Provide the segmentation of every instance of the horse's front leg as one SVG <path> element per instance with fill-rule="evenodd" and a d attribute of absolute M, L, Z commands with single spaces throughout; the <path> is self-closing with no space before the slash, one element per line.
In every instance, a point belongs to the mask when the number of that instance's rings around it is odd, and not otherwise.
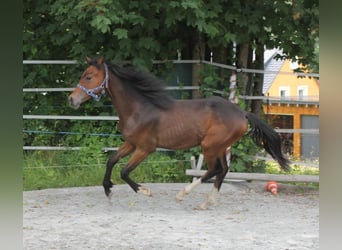
<path fill-rule="evenodd" d="M 135 192 L 143 194 L 148 196 L 152 196 L 150 189 L 134 182 L 129 176 L 130 172 L 134 170 L 134 169 L 151 153 L 144 150 L 138 149 L 136 149 L 126 165 L 121 171 L 121 177 L 124 181 L 130 185 L 130 186 Z"/>
<path fill-rule="evenodd" d="M 127 142 L 124 142 L 119 148 L 116 154 L 107 161 L 106 170 L 106 172 L 103 181 L 103 185 L 105 193 L 108 198 L 110 198 L 111 194 L 111 190 L 110 189 L 113 185 L 111 178 L 112 170 L 115 164 L 122 158 L 134 151 L 134 146 Z"/>

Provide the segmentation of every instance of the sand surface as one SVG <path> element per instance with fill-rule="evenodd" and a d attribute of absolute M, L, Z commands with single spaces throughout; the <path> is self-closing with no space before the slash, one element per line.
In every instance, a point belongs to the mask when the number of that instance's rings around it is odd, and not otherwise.
<path fill-rule="evenodd" d="M 171 184 L 143 184 L 150 188 L 153 193 L 153 197 L 147 197 L 133 192 L 128 185 L 115 185 L 112 190 L 113 194 L 111 201 L 107 200 L 101 186 L 28 191 L 23 193 L 23 239 L 24 249 L 44 250 L 55 249 L 115 249 L 119 250 L 134 249 L 158 250 L 165 249 L 169 250 L 188 249 L 218 249 L 251 250 L 255 249 L 282 250 L 290 249 L 297 250 L 313 250 L 319 248 L 319 200 L 318 189 L 280 184 L 278 197 L 264 190 L 265 182 L 233 182 L 223 183 L 218 199 L 218 204 L 205 211 L 195 209 L 207 196 L 214 184 L 206 183 L 199 186 L 180 203 L 175 202 L 174 196 L 187 184 L 183 183 Z"/>

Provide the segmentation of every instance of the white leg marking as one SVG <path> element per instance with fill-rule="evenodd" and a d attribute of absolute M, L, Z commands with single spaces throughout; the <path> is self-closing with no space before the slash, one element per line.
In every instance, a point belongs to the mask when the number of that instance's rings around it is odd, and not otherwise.
<path fill-rule="evenodd" d="M 138 191 L 136 192 L 147 196 L 152 196 L 152 193 L 150 189 L 144 186 L 140 186 Z"/>
<path fill-rule="evenodd" d="M 210 207 L 209 206 L 216 204 L 217 200 L 218 192 L 219 192 L 217 188 L 215 187 L 214 186 L 210 193 L 206 201 L 199 205 L 198 209 L 202 210 L 206 210 Z"/>
<path fill-rule="evenodd" d="M 188 185 L 176 195 L 176 200 L 178 201 L 182 201 L 184 199 L 185 195 L 189 194 L 194 188 L 200 184 L 201 184 L 201 178 L 198 178 L 198 179 L 194 181 Z"/>

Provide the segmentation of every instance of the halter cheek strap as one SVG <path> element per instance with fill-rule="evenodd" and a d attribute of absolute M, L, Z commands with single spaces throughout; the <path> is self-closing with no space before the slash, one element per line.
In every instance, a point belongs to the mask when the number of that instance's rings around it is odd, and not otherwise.
<path fill-rule="evenodd" d="M 105 93 L 105 88 L 108 88 L 108 68 L 106 63 L 104 63 L 105 72 L 105 76 L 104 79 L 100 85 L 94 88 L 90 89 L 88 89 L 83 86 L 79 83 L 78 82 L 77 87 L 81 89 L 83 91 L 88 95 L 92 97 L 95 101 L 99 101 L 101 98 Z M 98 94 L 95 94 L 95 92 L 99 92 L 97 91 L 102 91 Z"/>

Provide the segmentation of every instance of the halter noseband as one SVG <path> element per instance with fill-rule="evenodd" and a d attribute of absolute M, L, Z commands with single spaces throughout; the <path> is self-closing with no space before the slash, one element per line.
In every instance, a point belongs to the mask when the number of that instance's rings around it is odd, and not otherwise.
<path fill-rule="evenodd" d="M 77 86 L 79 88 L 83 91 L 88 95 L 92 97 L 95 101 L 99 101 L 101 98 L 105 93 L 105 88 L 108 88 L 108 68 L 106 63 L 102 63 L 104 64 L 105 72 L 105 76 L 102 82 L 99 86 L 96 87 L 91 89 L 88 89 L 78 83 Z M 100 94 L 95 94 L 96 91 L 98 91 L 101 90 Z"/>

